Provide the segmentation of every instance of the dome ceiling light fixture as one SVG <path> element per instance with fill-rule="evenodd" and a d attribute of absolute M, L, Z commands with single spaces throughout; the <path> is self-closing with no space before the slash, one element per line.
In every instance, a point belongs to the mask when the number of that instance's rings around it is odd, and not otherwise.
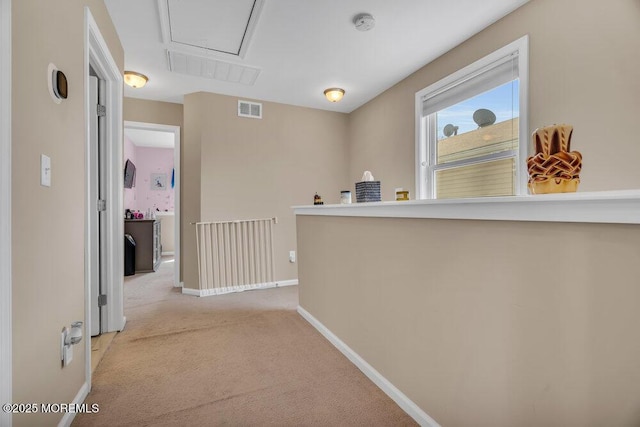
<path fill-rule="evenodd" d="M 325 97 L 331 102 L 339 102 L 343 97 L 345 93 L 345 90 L 340 88 L 329 88 L 324 91 L 324 93 Z"/>
<path fill-rule="evenodd" d="M 356 15 L 353 19 L 353 23 L 356 29 L 363 32 L 368 31 L 375 27 L 375 18 L 371 14 L 367 13 L 363 13 Z"/>
<path fill-rule="evenodd" d="M 143 74 L 132 71 L 124 71 L 124 80 L 126 84 L 134 88 L 142 88 L 147 82 L 149 80 L 147 76 L 143 75 Z"/>

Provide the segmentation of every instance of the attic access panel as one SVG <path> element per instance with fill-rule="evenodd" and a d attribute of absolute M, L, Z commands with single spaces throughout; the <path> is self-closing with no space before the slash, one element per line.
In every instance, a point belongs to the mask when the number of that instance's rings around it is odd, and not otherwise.
<path fill-rule="evenodd" d="M 172 43 L 175 47 L 180 46 L 202 50 L 209 53 L 219 53 L 243 57 L 247 49 L 262 6 L 262 0 L 160 0 L 161 10 L 161 21 L 166 42 Z"/>

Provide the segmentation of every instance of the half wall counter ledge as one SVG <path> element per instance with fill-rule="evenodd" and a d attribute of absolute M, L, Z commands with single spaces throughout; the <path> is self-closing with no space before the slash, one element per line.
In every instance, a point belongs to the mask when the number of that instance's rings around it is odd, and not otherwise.
<path fill-rule="evenodd" d="M 640 190 L 627 190 L 549 194 L 520 196 L 455 199 L 442 199 L 378 202 L 313 206 L 293 206 L 294 214 L 299 215 L 365 217 L 454 219 L 477 220 L 559 222 L 586 223 L 640 224 Z"/>

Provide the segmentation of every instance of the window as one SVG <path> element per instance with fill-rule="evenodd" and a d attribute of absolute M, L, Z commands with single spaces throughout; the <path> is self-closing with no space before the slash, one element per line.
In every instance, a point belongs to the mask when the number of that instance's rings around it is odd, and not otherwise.
<path fill-rule="evenodd" d="M 527 171 L 525 162 L 527 153 L 528 130 L 526 121 L 527 89 L 527 52 L 528 38 L 526 36 L 428 87 L 416 94 L 416 147 L 417 151 L 416 188 L 420 199 L 509 196 L 526 194 Z"/>

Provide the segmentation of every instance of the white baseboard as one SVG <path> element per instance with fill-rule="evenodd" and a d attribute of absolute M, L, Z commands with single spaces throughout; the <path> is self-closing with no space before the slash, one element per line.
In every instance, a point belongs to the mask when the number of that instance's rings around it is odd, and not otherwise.
<path fill-rule="evenodd" d="M 196 296 L 202 296 L 199 289 L 197 289 L 185 288 L 183 285 L 182 290 L 182 294 Z"/>
<path fill-rule="evenodd" d="M 80 389 L 74 399 L 71 403 L 78 406 L 82 404 L 85 400 L 88 394 L 90 389 L 89 385 L 86 381 Z M 76 415 L 76 412 L 66 412 L 59 423 L 57 427 L 69 427 L 73 421 Z"/>
<path fill-rule="evenodd" d="M 277 281 L 275 286 L 280 287 L 299 285 L 298 279 L 292 279 L 290 280 Z"/>
<path fill-rule="evenodd" d="M 438 423 L 421 409 L 403 393 L 353 350 L 328 329 L 318 320 L 303 308 L 298 305 L 297 312 L 315 328 L 356 366 L 375 384 L 396 403 L 421 426 L 430 427 L 440 427 Z"/>
<path fill-rule="evenodd" d="M 182 288 L 182 293 L 188 295 L 198 296 L 200 297 L 218 295 L 248 291 L 248 290 L 265 289 L 288 286 L 298 285 L 298 279 L 290 279 L 292 280 L 287 280 L 255 284 L 207 289 L 200 289 Z"/>

